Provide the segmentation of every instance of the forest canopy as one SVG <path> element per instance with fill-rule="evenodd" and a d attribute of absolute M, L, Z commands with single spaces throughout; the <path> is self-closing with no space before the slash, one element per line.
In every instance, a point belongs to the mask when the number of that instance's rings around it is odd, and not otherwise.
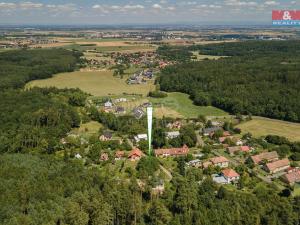
<path fill-rule="evenodd" d="M 232 113 L 250 114 L 291 121 L 300 122 L 300 102 L 298 98 L 300 91 L 300 41 L 269 41 L 271 42 L 254 41 L 250 42 L 230 43 L 217 44 L 205 46 L 200 46 L 184 47 L 186 51 L 198 51 L 202 54 L 232 56 L 216 60 L 209 60 L 197 62 L 185 62 L 165 68 L 162 72 L 159 81 L 162 91 L 175 91 L 188 93 L 196 105 L 212 105 Z"/>
<path fill-rule="evenodd" d="M 0 54 L 0 125 L 0 153 L 9 152 L 26 152 L 31 151 L 45 153 L 50 153 L 54 151 L 60 140 L 72 127 L 77 127 L 80 123 L 80 119 L 78 114 L 74 107 L 84 105 L 86 96 L 88 96 L 78 89 L 68 89 L 59 90 L 55 88 L 42 89 L 36 88 L 29 90 L 23 90 L 25 83 L 31 80 L 51 77 L 54 73 L 71 71 L 75 69 L 80 61 L 80 54 L 78 53 L 60 49 L 42 50 L 22 50 L 5 52 Z"/>

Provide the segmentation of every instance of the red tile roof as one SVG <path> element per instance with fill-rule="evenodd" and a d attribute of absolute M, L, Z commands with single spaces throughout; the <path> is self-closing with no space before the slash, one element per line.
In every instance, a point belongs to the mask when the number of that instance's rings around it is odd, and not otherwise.
<path fill-rule="evenodd" d="M 222 170 L 222 174 L 226 177 L 231 178 L 235 177 L 239 177 L 240 175 L 234 170 L 229 168 L 227 169 Z"/>
<path fill-rule="evenodd" d="M 288 167 L 290 163 L 288 159 L 281 159 L 283 160 L 279 160 L 271 163 L 267 163 L 266 166 L 270 172 L 272 172 L 276 170 L 277 169 L 283 168 L 284 167 Z"/>
<path fill-rule="evenodd" d="M 248 146 L 241 146 L 240 148 L 242 152 L 249 152 L 250 151 L 250 147 Z"/>
<path fill-rule="evenodd" d="M 115 153 L 115 157 L 119 158 L 124 157 L 125 153 L 124 151 L 118 151 Z"/>
<path fill-rule="evenodd" d="M 210 161 L 214 164 L 222 163 L 229 162 L 229 161 L 226 157 L 220 156 L 219 157 L 215 157 L 210 159 Z"/>
<path fill-rule="evenodd" d="M 283 179 L 289 183 L 290 184 L 294 184 L 296 182 L 300 182 L 300 169 L 295 169 L 297 170 L 293 170 L 293 171 L 288 173 L 284 175 L 283 174 Z"/>
<path fill-rule="evenodd" d="M 157 149 L 155 150 L 155 154 L 156 156 L 167 155 L 174 156 L 187 155 L 189 153 L 189 149 L 185 144 L 182 148 L 178 148 L 162 149 Z"/>
<path fill-rule="evenodd" d="M 142 151 L 140 149 L 136 148 L 134 149 L 129 153 L 128 158 L 130 158 L 134 156 L 140 157 L 144 155 Z"/>
<path fill-rule="evenodd" d="M 273 152 L 265 152 L 257 155 L 251 156 L 252 161 L 256 164 L 258 164 L 262 161 L 264 160 L 271 161 L 278 159 L 279 157 L 276 151 L 271 151 Z"/>

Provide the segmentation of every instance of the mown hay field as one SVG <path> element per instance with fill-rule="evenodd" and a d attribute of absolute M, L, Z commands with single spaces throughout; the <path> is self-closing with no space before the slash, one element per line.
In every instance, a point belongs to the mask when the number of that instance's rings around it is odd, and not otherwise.
<path fill-rule="evenodd" d="M 255 136 L 253 137 L 259 137 L 269 135 L 267 134 L 283 136 L 287 138 L 291 141 L 300 141 L 300 123 L 294 123 L 283 121 L 271 119 L 260 117 L 252 117 L 254 118 L 250 121 L 245 122 L 237 126 L 238 128 L 242 129 L 243 134 L 244 133 L 249 132 Z"/>
<path fill-rule="evenodd" d="M 150 91 L 156 89 L 153 80 L 146 84 L 136 85 L 128 85 L 126 82 L 126 75 L 123 79 L 113 76 L 113 72 L 108 70 L 104 70 L 102 71 L 79 71 L 68 73 L 64 73 L 58 74 L 49 79 L 37 80 L 32 81 L 27 84 L 25 88 L 36 87 L 46 87 L 69 88 L 79 88 L 84 91 L 90 94 L 95 96 L 99 96 L 120 95 L 124 93 L 131 94 L 140 94 L 146 96 Z"/>

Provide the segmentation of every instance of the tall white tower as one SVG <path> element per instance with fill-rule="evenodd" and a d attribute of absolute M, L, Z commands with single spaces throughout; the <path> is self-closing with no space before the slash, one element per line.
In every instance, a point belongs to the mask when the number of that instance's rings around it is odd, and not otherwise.
<path fill-rule="evenodd" d="M 151 107 L 147 107 L 147 113 L 148 129 L 148 152 L 149 156 L 151 155 L 152 147 L 152 128 L 153 112 L 153 108 Z"/>

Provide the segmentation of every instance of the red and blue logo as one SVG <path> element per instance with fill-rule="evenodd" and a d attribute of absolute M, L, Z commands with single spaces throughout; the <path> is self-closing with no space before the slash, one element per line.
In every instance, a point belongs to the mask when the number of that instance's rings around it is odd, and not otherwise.
<path fill-rule="evenodd" d="M 278 26 L 300 26 L 300 10 L 273 10 L 272 13 L 272 24 Z"/>

